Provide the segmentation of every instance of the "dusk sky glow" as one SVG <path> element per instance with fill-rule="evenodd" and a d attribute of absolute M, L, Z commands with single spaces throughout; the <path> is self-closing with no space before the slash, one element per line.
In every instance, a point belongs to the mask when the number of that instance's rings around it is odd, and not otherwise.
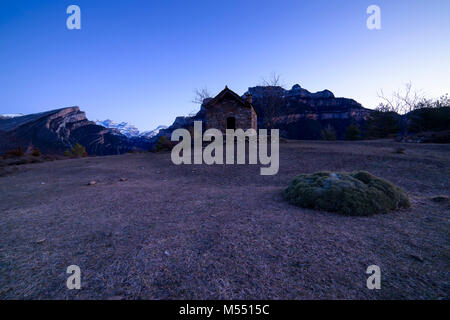
<path fill-rule="evenodd" d="M 313 92 L 329 88 L 338 97 L 353 98 L 369 109 L 378 105 L 377 89 L 389 93 L 410 81 L 430 97 L 436 97 L 450 92 L 450 1 L 446 0 L 308 1 L 264 1 L 260 0 L 200 1 L 178 1 L 34 0 L 0 0 L 0 113 L 33 113 L 76 105 L 86 112 L 89 119 L 124 121 L 135 125 L 141 130 L 153 129 L 159 125 L 170 125 L 177 116 L 186 115 L 199 108 L 191 102 L 194 89 L 206 87 L 214 95 L 227 86 L 242 95 L 248 88 L 259 84 L 272 73 L 279 74 L 287 89 L 296 83 Z M 76 3 L 81 9 L 81 30 L 68 30 L 66 26 L 66 7 Z M 368 30 L 366 8 L 374 3 L 381 8 L 382 30 Z"/>

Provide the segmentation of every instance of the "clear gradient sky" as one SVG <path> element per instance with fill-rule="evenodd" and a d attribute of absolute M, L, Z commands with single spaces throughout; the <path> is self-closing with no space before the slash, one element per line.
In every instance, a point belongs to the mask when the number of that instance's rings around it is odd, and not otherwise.
<path fill-rule="evenodd" d="M 141 1 L 133 0 L 0 0 L 0 113 L 31 113 L 75 105 L 79 105 L 90 119 L 125 121 L 135 125 L 141 130 L 151 129 L 161 124 L 170 125 L 176 116 L 185 115 L 198 108 L 191 102 L 194 88 L 206 87 L 215 94 L 226 85 L 240 94 L 274 72 L 281 75 L 284 84 L 289 88 L 296 83 L 311 91 L 329 89 L 339 96 L 352 98 L 372 109 L 378 104 L 377 90 L 391 91 L 410 81 L 431 97 L 450 92 L 450 0 L 316 0 L 302 1 L 226 0 Z M 382 30 L 371 31 L 366 28 L 367 6 L 377 3 L 381 8 Z M 66 25 L 66 7 L 76 3 L 81 9 L 82 30 L 67 30 Z"/>

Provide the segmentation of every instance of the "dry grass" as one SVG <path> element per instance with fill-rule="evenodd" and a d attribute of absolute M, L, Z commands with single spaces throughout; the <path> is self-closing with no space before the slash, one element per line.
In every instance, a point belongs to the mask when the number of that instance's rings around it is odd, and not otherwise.
<path fill-rule="evenodd" d="M 405 145 L 407 154 L 392 154 L 395 144 L 388 142 L 291 142 L 281 145 L 279 174 L 271 177 L 259 175 L 259 166 L 173 166 L 168 153 L 127 154 L 120 156 L 75 159 L 24 165 L 16 172 L 0 179 L 0 299 L 95 299 L 117 297 L 129 299 L 339 299 L 428 299 L 449 298 L 448 276 L 449 264 L 449 207 L 447 203 L 437 203 L 429 199 L 438 195 L 449 195 L 449 145 Z M 351 171 L 364 170 L 393 182 L 408 192 L 413 205 L 411 209 L 369 217 L 349 217 L 297 208 L 282 200 L 282 192 L 290 180 L 299 174 L 325 171 Z M 65 269 L 72 264 L 80 265 L 82 272 L 82 291 L 67 291 Z M 370 292 L 366 287 L 366 268 L 373 264 L 380 265 L 382 272 L 382 290 Z M 96 181 L 95 185 L 87 186 L 88 181 Z"/>

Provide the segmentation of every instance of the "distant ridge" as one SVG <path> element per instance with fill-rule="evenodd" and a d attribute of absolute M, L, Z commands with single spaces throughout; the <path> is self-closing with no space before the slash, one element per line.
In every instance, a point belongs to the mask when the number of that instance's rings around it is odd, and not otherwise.
<path fill-rule="evenodd" d="M 149 143 L 147 139 L 131 139 L 110 129 L 106 128 L 88 120 L 84 112 L 80 111 L 79 107 L 75 106 L 73 107 L 63 108 L 40 113 L 5 119 L 0 119 L 0 152 L 5 152 L 9 150 L 21 146 L 25 151 L 37 147 L 44 153 L 59 154 L 79 143 L 83 145 L 89 154 L 96 155 L 108 155 L 124 153 L 134 149 L 138 149 L 147 150 Z"/>
<path fill-rule="evenodd" d="M 18 113 L 20 114 L 0 114 L 0 119 L 8 119 L 12 118 L 19 117 L 23 116 L 25 114 Z"/>
<path fill-rule="evenodd" d="M 167 129 L 167 126 L 161 125 L 156 128 L 156 129 L 148 131 L 141 132 L 133 125 L 126 123 L 128 122 L 123 122 L 119 123 L 108 119 L 103 121 L 97 120 L 94 122 L 98 125 L 100 125 L 106 128 L 112 129 L 116 129 L 119 133 L 124 135 L 130 138 L 142 137 L 151 138 L 157 135 L 161 129 Z"/>
<path fill-rule="evenodd" d="M 133 125 L 129 124 L 125 122 L 118 123 L 108 119 L 103 121 L 96 120 L 95 123 L 102 126 L 106 128 L 115 129 L 120 133 L 130 138 L 139 136 L 139 130 Z"/>

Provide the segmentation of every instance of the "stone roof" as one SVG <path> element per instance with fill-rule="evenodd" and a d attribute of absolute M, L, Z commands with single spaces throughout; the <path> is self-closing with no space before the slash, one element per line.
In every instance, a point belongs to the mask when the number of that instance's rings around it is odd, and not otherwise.
<path fill-rule="evenodd" d="M 227 97 L 231 98 L 239 103 L 244 106 L 253 108 L 252 104 L 246 100 L 242 98 L 237 94 L 226 86 L 218 95 L 206 103 L 205 107 L 208 108 L 206 107 L 212 106 L 218 103 Z"/>

